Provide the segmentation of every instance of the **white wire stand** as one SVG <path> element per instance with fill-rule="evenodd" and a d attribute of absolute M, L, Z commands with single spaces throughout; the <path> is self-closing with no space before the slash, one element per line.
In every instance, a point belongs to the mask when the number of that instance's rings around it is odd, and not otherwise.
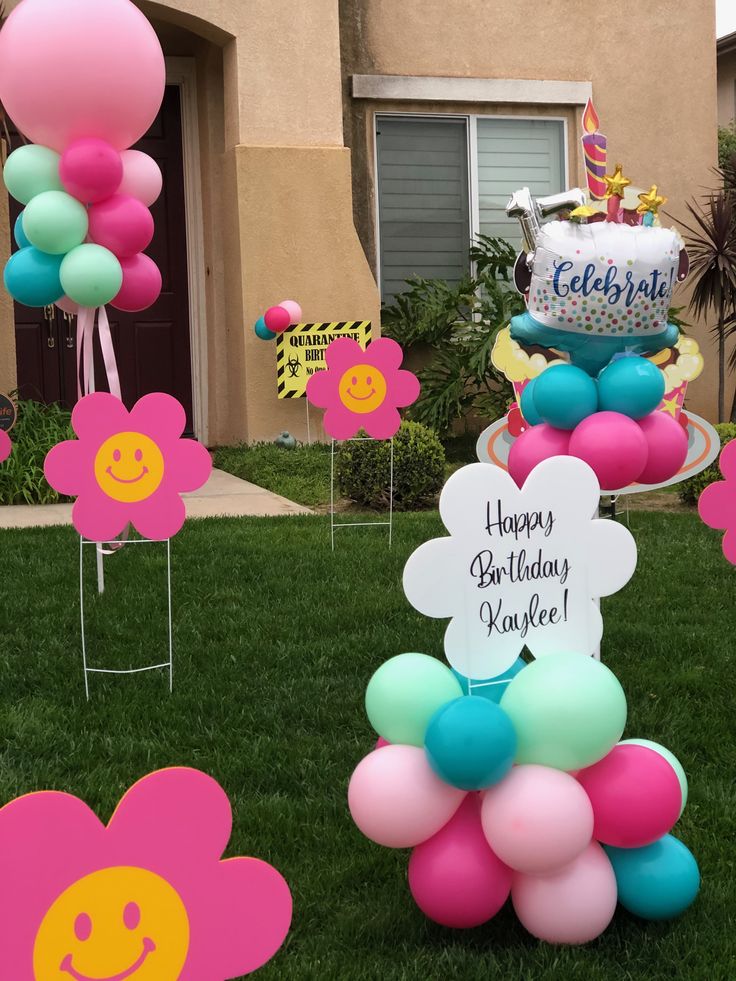
<path fill-rule="evenodd" d="M 305 393 L 306 419 L 307 443 L 310 446 L 312 442 L 311 435 L 310 419 L 309 406 L 309 402 L 308 398 Z"/>
<path fill-rule="evenodd" d="M 334 478 L 335 456 L 335 439 L 332 440 L 331 449 L 331 475 L 330 506 L 331 528 L 331 544 L 333 552 L 335 547 L 335 530 L 339 528 L 381 526 L 388 526 L 389 531 L 388 538 L 388 547 L 392 548 L 393 512 L 394 482 L 394 442 L 393 437 L 390 441 L 390 469 L 389 492 L 389 517 L 387 521 L 348 522 L 335 522 L 335 482 Z M 357 436 L 343 442 L 366 441 L 373 441 L 373 437 L 365 436 Z"/>
<path fill-rule="evenodd" d="M 86 700 L 90 699 L 89 684 L 89 674 L 125 675 L 135 674 L 167 668 L 169 676 L 169 691 L 173 692 L 173 643 L 172 620 L 171 559 L 170 539 L 166 539 L 167 576 L 168 651 L 168 660 L 138 668 L 116 669 L 89 667 L 85 625 L 84 584 L 84 545 L 96 546 L 98 569 L 102 557 L 98 548 L 99 543 L 87 540 L 80 535 L 80 558 L 79 565 L 81 638 Z M 162 542 L 148 539 L 129 538 L 106 543 L 112 545 L 162 544 Z"/>

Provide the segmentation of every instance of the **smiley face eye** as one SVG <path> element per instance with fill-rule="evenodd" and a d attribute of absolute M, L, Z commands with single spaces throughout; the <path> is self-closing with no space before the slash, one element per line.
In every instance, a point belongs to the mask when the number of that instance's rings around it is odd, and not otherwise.
<path fill-rule="evenodd" d="M 128 930 L 135 930 L 138 926 L 140 922 L 141 914 L 138 904 L 134 902 L 129 902 L 125 907 L 123 913 L 123 920 L 125 925 Z"/>
<path fill-rule="evenodd" d="M 140 462 L 142 460 L 143 456 L 143 452 L 140 448 L 135 451 L 135 457 L 136 461 Z"/>
<path fill-rule="evenodd" d="M 351 380 L 351 383 L 353 386 L 357 385 L 357 380 L 358 382 L 357 376 L 353 376 Z"/>
<path fill-rule="evenodd" d="M 113 458 L 115 462 L 119 462 L 121 458 L 121 452 L 119 449 L 115 449 L 113 453 Z"/>
<path fill-rule="evenodd" d="M 75 918 L 74 928 L 74 932 L 78 940 L 83 942 L 89 939 L 92 931 L 92 922 L 90 916 L 85 913 L 81 913 Z"/>
<path fill-rule="evenodd" d="M 367 385 L 371 385 L 372 383 L 372 376 L 368 375 L 366 379 L 366 383 Z"/>

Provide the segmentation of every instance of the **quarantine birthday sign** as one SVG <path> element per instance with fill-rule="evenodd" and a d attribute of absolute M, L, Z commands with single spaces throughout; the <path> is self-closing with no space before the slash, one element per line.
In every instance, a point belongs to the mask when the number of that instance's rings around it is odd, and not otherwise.
<path fill-rule="evenodd" d="M 445 654 L 452 667 L 465 676 L 479 679 L 495 677 L 509 669 L 526 646 L 534 658 L 563 651 L 592 655 L 600 642 L 604 627 L 596 600 L 620 590 L 633 574 L 636 564 L 636 545 L 628 529 L 610 520 L 597 518 L 600 489 L 593 471 L 582 461 L 569 457 L 555 457 L 541 463 L 530 475 L 520 491 L 507 472 L 489 464 L 473 464 L 460 469 L 447 482 L 440 498 L 440 514 L 450 536 L 426 542 L 411 555 L 404 570 L 403 585 L 408 600 L 420 613 L 437 618 L 451 618 L 444 638 Z"/>
<path fill-rule="evenodd" d="M 364 351 L 371 339 L 371 321 L 349 321 L 345 322 L 297 323 L 277 336 L 277 379 L 278 395 L 280 399 L 305 397 L 307 381 L 313 374 L 326 368 L 325 353 L 328 346 L 337 338 L 346 337 L 356 341 Z"/>

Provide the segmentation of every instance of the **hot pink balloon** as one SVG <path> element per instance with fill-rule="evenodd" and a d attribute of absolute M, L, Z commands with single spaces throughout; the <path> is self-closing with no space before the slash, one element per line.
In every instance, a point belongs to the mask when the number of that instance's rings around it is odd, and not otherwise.
<path fill-rule="evenodd" d="M 279 306 L 287 310 L 290 316 L 290 323 L 295 324 L 301 322 L 303 314 L 302 308 L 299 303 L 293 300 L 287 300 L 280 301 Z"/>
<path fill-rule="evenodd" d="M 62 310 L 63 312 L 73 316 L 78 315 L 79 309 L 79 305 L 64 295 L 62 298 L 55 302 L 55 306 Z"/>
<path fill-rule="evenodd" d="M 512 872 L 493 852 L 486 842 L 480 822 L 480 802 L 477 794 L 470 794 L 449 822 L 434 836 L 413 850 L 408 867 L 408 879 L 413 898 L 424 914 L 436 922 L 452 928 L 472 928 L 488 921 L 499 911 L 508 898 L 511 886 Z"/>
<path fill-rule="evenodd" d="M 425 841 L 440 830 L 457 810 L 465 796 L 465 792 L 447 785 L 437 777 L 429 766 L 423 748 L 398 744 L 383 747 L 372 752 L 359 763 L 351 778 L 348 791 L 348 803 L 354 821 L 365 836 L 381 845 L 396 848 L 412 847 Z"/>
<path fill-rule="evenodd" d="M 656 410 L 637 422 L 646 439 L 648 447 L 648 457 L 646 465 L 638 479 L 640 483 L 651 484 L 663 482 L 677 474 L 686 459 L 688 450 L 688 438 L 686 430 L 672 416 L 662 411 Z"/>
<path fill-rule="evenodd" d="M 108 249 L 119 258 L 128 258 L 144 251 L 151 242 L 154 231 L 154 220 L 148 208 L 135 198 L 127 195 L 116 194 L 89 208 L 89 236 L 91 241 Z"/>
<path fill-rule="evenodd" d="M 121 259 L 120 263 L 123 271 L 123 281 L 121 289 L 115 298 L 111 301 L 111 305 L 117 309 L 127 312 L 137 312 L 147 309 L 158 299 L 162 288 L 162 279 L 160 270 L 154 261 L 144 254 L 140 254 L 129 258 Z"/>
<path fill-rule="evenodd" d="M 682 791 L 676 772 L 667 760 L 656 752 L 644 746 L 632 744 L 618 744 L 609 754 L 596 764 L 580 771 L 577 779 L 590 798 L 595 818 L 594 837 L 605 844 L 626 848 L 640 847 L 650 844 L 669 832 L 679 818 L 682 802 Z"/>
<path fill-rule="evenodd" d="M 279 305 L 268 308 L 264 315 L 264 320 L 267 328 L 275 333 L 280 333 L 286 330 L 291 324 L 291 317 L 289 312 L 283 307 Z"/>
<path fill-rule="evenodd" d="M 516 439 L 511 448 L 508 461 L 509 472 L 517 485 L 521 487 L 531 471 L 544 460 L 557 455 L 567 455 L 571 435 L 568 431 L 556 429 L 545 423 L 528 428 Z"/>
<path fill-rule="evenodd" d="M 483 795 L 482 822 L 486 839 L 498 857 L 516 871 L 534 874 L 548 873 L 569 863 L 587 847 L 593 836 L 593 809 L 587 795 L 575 778 L 562 771 L 539 765 L 521 765 L 513 768 L 506 778 Z"/>
<path fill-rule="evenodd" d="M 541 940 L 556 944 L 583 944 L 595 939 L 605 930 L 613 917 L 617 902 L 617 888 L 615 875 L 609 859 L 599 844 L 593 842 L 572 862 L 556 872 L 541 877 L 518 873 L 514 876 L 511 895 L 514 908 L 521 923 L 531 934 Z"/>
<path fill-rule="evenodd" d="M 123 176 L 123 165 L 119 152 L 103 140 L 90 137 L 77 140 L 68 146 L 61 157 L 59 171 L 61 182 L 68 193 L 83 203 L 88 204 L 99 202 L 108 198 L 117 191 Z"/>
<path fill-rule="evenodd" d="M 68 3 L 57 0 L 24 0 L 12 11 L 0 35 L 0 100 L 19 130 L 31 141 L 62 152 L 73 141 L 93 135 L 111 144 L 117 151 L 132 145 L 147 131 L 159 110 L 165 89 L 165 64 L 160 44 L 151 24 L 130 0 L 74 0 Z"/>
<path fill-rule="evenodd" d="M 569 453 L 587 463 L 595 472 L 602 490 L 613 490 L 622 488 L 638 480 L 647 463 L 648 451 L 647 441 L 640 426 L 628 416 L 613 411 L 602 411 L 585 418 L 570 435 Z"/>
<path fill-rule="evenodd" d="M 161 193 L 163 184 L 163 178 L 160 168 L 153 158 L 138 150 L 130 149 L 122 152 L 121 157 L 123 169 L 123 175 L 119 188 L 119 193 L 130 195 L 149 207 L 157 200 Z"/>

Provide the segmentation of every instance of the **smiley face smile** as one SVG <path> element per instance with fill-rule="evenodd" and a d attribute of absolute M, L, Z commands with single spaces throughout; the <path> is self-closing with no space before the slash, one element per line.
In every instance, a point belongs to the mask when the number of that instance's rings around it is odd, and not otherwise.
<path fill-rule="evenodd" d="M 102 978 L 98 977 L 92 977 L 80 973 L 72 966 L 72 953 L 66 955 L 60 966 L 60 970 L 67 973 L 76 981 L 124 981 L 129 978 L 141 968 L 145 962 L 149 954 L 156 950 L 155 942 L 148 937 L 143 938 L 143 949 L 140 956 L 132 966 L 120 973 Z"/>
<path fill-rule="evenodd" d="M 107 466 L 106 472 L 117 482 L 123 484 L 131 484 L 136 483 L 142 479 L 149 471 L 145 465 L 140 474 L 134 478 L 128 479 L 120 478 L 113 473 L 111 466 Z"/>
<path fill-rule="evenodd" d="M 373 397 L 376 393 L 375 387 L 371 390 L 368 394 L 363 396 L 359 396 L 354 393 L 351 388 L 347 388 L 347 393 L 354 399 L 358 401 L 365 401 L 368 399 Z"/>

